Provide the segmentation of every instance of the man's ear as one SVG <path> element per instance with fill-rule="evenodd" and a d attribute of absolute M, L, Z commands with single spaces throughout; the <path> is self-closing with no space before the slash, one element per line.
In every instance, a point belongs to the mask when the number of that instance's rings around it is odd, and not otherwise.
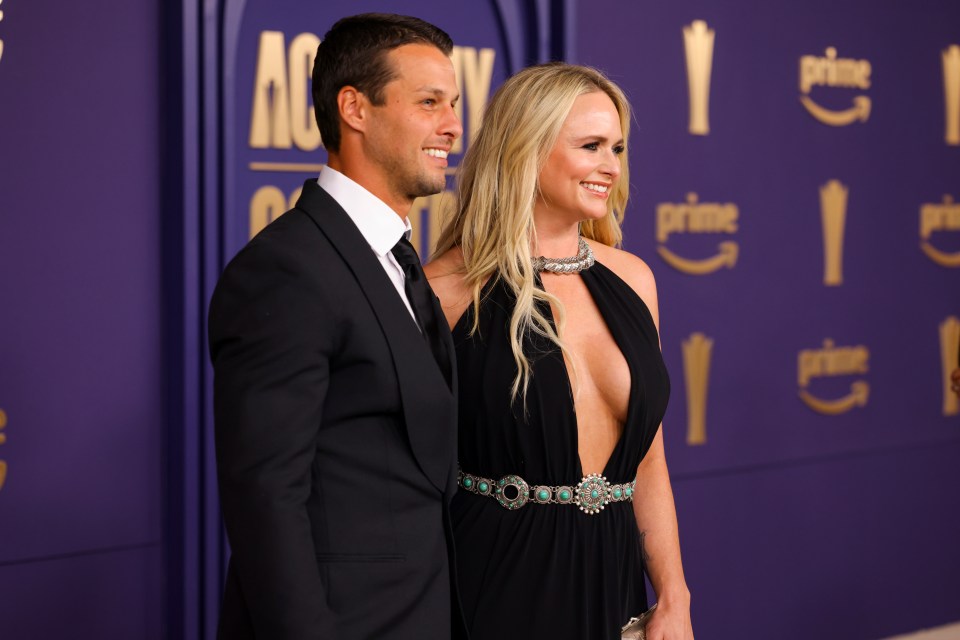
<path fill-rule="evenodd" d="M 368 120 L 369 112 L 369 102 L 366 96 L 354 87 L 348 85 L 341 88 L 337 97 L 339 115 L 344 125 L 350 128 L 361 132 L 365 131 Z"/>

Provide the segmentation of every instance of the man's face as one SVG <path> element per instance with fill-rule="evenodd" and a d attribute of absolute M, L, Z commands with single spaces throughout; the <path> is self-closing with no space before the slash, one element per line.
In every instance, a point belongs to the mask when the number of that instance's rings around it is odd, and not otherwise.
<path fill-rule="evenodd" d="M 387 57 L 397 76 L 384 87 L 384 105 L 371 107 L 372 125 L 367 131 L 365 154 L 382 174 L 376 177 L 387 189 L 386 196 L 397 202 L 412 203 L 414 198 L 443 192 L 446 182 L 447 155 L 456 139 L 462 134 L 462 128 L 453 108 L 459 97 L 453 66 L 450 59 L 434 46 L 421 44 L 410 44 L 393 49 Z"/>

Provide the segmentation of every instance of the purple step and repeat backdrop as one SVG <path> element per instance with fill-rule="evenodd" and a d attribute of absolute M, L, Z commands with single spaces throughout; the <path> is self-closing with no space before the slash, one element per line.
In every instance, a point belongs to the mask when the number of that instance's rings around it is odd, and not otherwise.
<path fill-rule="evenodd" d="M 947 391 L 946 375 L 957 362 L 960 318 L 960 6 L 951 0 L 885 6 L 863 1 L 637 3 L 513 0 L 468 3 L 274 0 L 137 5 L 99 0 L 76 6 L 44 1 L 0 0 L 0 318 L 0 637 L 212 638 L 226 549 L 217 512 L 203 323 L 206 303 L 221 266 L 255 233 L 286 208 L 325 159 L 310 107 L 309 74 L 318 39 L 338 17 L 367 10 L 401 11 L 431 20 L 453 35 L 465 134 L 451 165 L 458 164 L 493 89 L 526 63 L 560 58 L 601 67 L 625 89 L 635 109 L 625 247 L 649 262 L 659 282 L 663 348 L 675 387 L 664 427 L 699 638 L 876 638 L 960 620 L 960 405 Z M 421 251 L 429 248 L 454 196 L 449 192 L 417 202 L 413 218 Z"/>
<path fill-rule="evenodd" d="M 0 7 L 0 607 L 0 636 L 6 639 L 89 638 L 159 638 L 162 625 L 162 449 L 163 437 L 160 168 L 160 40 L 157 3 L 24 1 L 2 0 Z"/>

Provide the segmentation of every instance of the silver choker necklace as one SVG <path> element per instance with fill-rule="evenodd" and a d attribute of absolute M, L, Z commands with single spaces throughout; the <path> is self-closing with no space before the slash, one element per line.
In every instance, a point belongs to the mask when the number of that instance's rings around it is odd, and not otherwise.
<path fill-rule="evenodd" d="M 558 258 L 534 257 L 532 260 L 532 267 L 537 274 L 545 271 L 558 274 L 572 274 L 581 272 L 591 267 L 595 262 L 595 258 L 591 248 L 581 236 L 578 243 L 578 252 L 576 256 L 572 257 Z"/>

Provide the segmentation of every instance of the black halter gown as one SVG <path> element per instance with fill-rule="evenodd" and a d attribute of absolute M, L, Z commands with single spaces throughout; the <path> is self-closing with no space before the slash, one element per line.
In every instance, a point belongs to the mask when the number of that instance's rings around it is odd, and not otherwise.
<path fill-rule="evenodd" d="M 570 504 L 536 504 L 532 501 L 512 511 L 491 497 L 459 489 L 452 506 L 461 599 L 472 640 L 550 639 L 599 640 L 619 638 L 621 625 L 647 608 L 639 533 L 630 502 L 613 502 L 593 516 Z M 496 277 L 483 290 L 478 332 L 470 336 L 473 314 L 471 306 L 453 329 L 459 372 L 459 462 L 463 473 L 495 480 L 511 474 L 520 476 L 531 485 L 575 487 L 583 475 L 578 452 L 577 425 L 568 373 L 558 348 L 536 336 L 526 339 L 525 353 L 533 355 L 533 376 L 530 382 L 524 420 L 522 398 L 511 404 L 510 391 L 516 369 L 509 343 L 509 321 L 513 306 L 512 295 Z M 626 424 L 602 475 L 612 484 L 631 482 L 655 435 L 667 405 L 670 384 L 659 349 L 657 332 L 648 309 L 636 292 L 600 262 L 580 274 L 628 364 L 632 382 Z"/>

